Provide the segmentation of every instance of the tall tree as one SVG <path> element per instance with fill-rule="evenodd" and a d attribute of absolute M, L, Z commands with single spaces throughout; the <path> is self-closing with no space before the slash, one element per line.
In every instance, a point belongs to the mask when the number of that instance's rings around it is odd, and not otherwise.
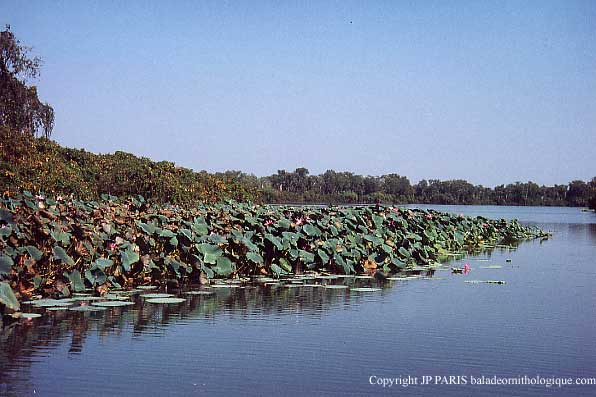
<path fill-rule="evenodd" d="M 54 112 L 51 106 L 40 101 L 37 94 L 37 88 L 33 85 L 29 86 L 30 81 L 38 77 L 41 64 L 41 59 L 37 57 L 29 58 L 30 48 L 21 45 L 7 25 L 4 31 L 0 32 L 0 124 L 14 131 L 27 134 L 34 135 L 40 132 L 46 137 L 50 137 L 54 124 Z"/>

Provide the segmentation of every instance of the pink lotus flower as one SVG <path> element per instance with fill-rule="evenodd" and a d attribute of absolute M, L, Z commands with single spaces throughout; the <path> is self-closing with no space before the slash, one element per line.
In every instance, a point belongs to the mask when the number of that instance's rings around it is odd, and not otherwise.
<path fill-rule="evenodd" d="M 393 210 L 392 211 L 398 214 L 400 213 L 400 209 L 396 207 L 395 207 L 391 209 Z"/>
<path fill-rule="evenodd" d="M 483 223 L 482 227 L 483 226 L 484 227 L 488 227 L 489 225 L 487 223 Z"/>
<path fill-rule="evenodd" d="M 56 197 L 56 201 L 62 201 L 63 199 L 63 197 L 59 195 L 59 196 Z"/>
<path fill-rule="evenodd" d="M 305 220 L 302 216 L 301 218 L 297 218 L 295 222 L 297 226 L 300 225 L 304 224 L 305 222 Z"/>
<path fill-rule="evenodd" d="M 464 274 L 468 274 L 470 272 L 471 268 L 469 265 L 470 264 L 465 263 L 467 264 L 464 264 L 463 268 L 463 272 Z"/>
<path fill-rule="evenodd" d="M 430 220 L 434 218 L 433 217 L 431 214 L 427 214 L 426 217 L 426 218 Z"/>
<path fill-rule="evenodd" d="M 267 220 L 262 224 L 266 227 L 273 225 L 275 223 L 271 220 Z"/>
<path fill-rule="evenodd" d="M 35 196 L 38 200 L 42 201 L 45 200 L 45 197 L 42 195 L 37 195 Z"/>
<path fill-rule="evenodd" d="M 117 247 L 116 243 L 111 243 L 110 246 L 110 250 L 115 250 Z"/>

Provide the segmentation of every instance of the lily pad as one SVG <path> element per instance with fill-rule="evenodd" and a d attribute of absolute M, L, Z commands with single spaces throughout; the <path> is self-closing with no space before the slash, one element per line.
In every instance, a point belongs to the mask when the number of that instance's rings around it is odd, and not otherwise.
<path fill-rule="evenodd" d="M 241 285 L 233 284 L 215 284 L 211 285 L 211 288 L 241 288 Z"/>
<path fill-rule="evenodd" d="M 212 291 L 188 291 L 184 293 L 187 295 L 212 295 L 215 293 Z"/>
<path fill-rule="evenodd" d="M 66 307 L 71 306 L 75 303 L 70 299 L 62 300 L 47 299 L 43 299 L 36 302 L 32 304 L 37 307 Z"/>
<path fill-rule="evenodd" d="M 350 288 L 350 291 L 355 292 L 375 292 L 383 290 L 381 288 L 367 287 L 357 287 L 355 288 Z"/>
<path fill-rule="evenodd" d="M 68 310 L 73 311 L 90 312 L 107 310 L 107 308 L 106 307 L 102 307 L 91 305 L 85 305 L 83 306 L 77 306 L 69 308 Z"/>
<path fill-rule="evenodd" d="M 142 286 L 137 286 L 136 289 L 143 290 L 151 290 L 159 288 L 157 286 L 149 285 L 144 286 L 144 285 Z"/>
<path fill-rule="evenodd" d="M 144 294 L 139 296 L 145 299 L 156 299 L 167 298 L 175 296 L 174 294 L 164 293 L 147 293 L 149 294 Z"/>
<path fill-rule="evenodd" d="M 349 287 L 346 285 L 336 284 L 338 285 L 325 285 L 324 287 L 327 289 L 346 289 Z"/>
<path fill-rule="evenodd" d="M 29 319 L 38 318 L 42 316 L 42 315 L 38 313 L 24 313 L 20 312 L 18 313 L 14 313 L 16 314 L 12 316 L 15 318 L 25 319 Z"/>
<path fill-rule="evenodd" d="M 147 303 L 160 304 L 176 304 L 181 303 L 186 301 L 187 300 L 183 298 L 179 298 L 167 297 L 165 298 L 151 298 L 146 300 Z"/>
<path fill-rule="evenodd" d="M 93 303 L 93 306 L 104 307 L 118 307 L 125 306 L 134 305 L 134 302 L 128 301 L 114 300 L 112 301 L 107 301 L 97 302 Z"/>

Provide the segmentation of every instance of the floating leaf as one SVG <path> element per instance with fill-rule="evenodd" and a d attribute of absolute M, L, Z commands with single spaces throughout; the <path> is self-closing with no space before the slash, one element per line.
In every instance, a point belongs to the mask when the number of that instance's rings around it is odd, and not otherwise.
<path fill-rule="evenodd" d="M 30 319 L 37 318 L 41 317 L 41 314 L 37 313 L 28 313 L 18 312 L 13 315 L 14 318 L 25 319 L 29 320 Z"/>
<path fill-rule="evenodd" d="M 175 298 L 167 297 L 165 298 L 151 298 L 146 300 L 145 302 L 155 304 L 176 304 L 181 303 L 186 301 L 186 299 L 180 298 Z"/>
<path fill-rule="evenodd" d="M 346 285 L 336 284 L 338 285 L 325 285 L 325 288 L 328 289 L 346 289 L 349 287 Z"/>
<path fill-rule="evenodd" d="M 350 291 L 353 292 L 375 292 L 383 290 L 381 288 L 367 287 L 356 287 L 354 288 L 350 288 Z"/>
<path fill-rule="evenodd" d="M 85 305 L 83 306 L 79 306 L 71 307 L 67 310 L 73 311 L 90 312 L 103 311 L 107 310 L 107 307 L 103 307 L 91 305 Z"/>
<path fill-rule="evenodd" d="M 93 303 L 93 306 L 100 307 L 120 307 L 125 306 L 134 305 L 134 302 L 128 301 L 117 300 L 113 300 L 111 301 L 107 301 L 97 302 Z"/>

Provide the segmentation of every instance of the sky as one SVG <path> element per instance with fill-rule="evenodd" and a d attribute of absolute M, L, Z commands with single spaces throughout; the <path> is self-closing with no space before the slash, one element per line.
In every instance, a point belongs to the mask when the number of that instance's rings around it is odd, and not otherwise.
<path fill-rule="evenodd" d="M 566 183 L 575 179 L 590 180 L 596 173 L 596 1 L 234 1 L 0 1 L 0 25 L 10 24 L 14 35 L 45 61 L 36 83 L 40 98 L 53 106 L 57 117 L 52 138 L 61 144 L 103 154 L 121 150 L 160 161 L 165 160 L 199 171 L 240 170 L 260 176 L 304 166 L 316 175 L 330 169 L 366 175 L 397 173 L 409 177 L 413 183 L 423 179 L 462 179 L 487 186 L 531 180 L 540 184 Z"/>

